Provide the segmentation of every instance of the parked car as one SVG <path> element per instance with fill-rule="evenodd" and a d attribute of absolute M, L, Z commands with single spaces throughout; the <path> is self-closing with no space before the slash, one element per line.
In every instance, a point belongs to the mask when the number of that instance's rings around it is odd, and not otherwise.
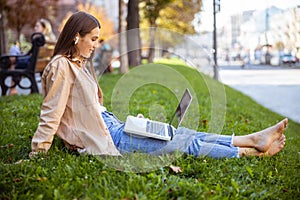
<path fill-rule="evenodd" d="M 292 55 L 293 54 L 286 54 L 282 56 L 282 60 L 281 58 L 283 64 L 294 64 L 299 61 L 297 57 Z"/>

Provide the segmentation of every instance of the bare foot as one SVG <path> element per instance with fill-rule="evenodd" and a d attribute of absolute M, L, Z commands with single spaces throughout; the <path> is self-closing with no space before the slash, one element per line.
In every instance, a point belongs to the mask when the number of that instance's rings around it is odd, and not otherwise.
<path fill-rule="evenodd" d="M 281 151 L 284 147 L 286 138 L 285 139 L 285 135 L 282 134 L 280 138 L 274 141 L 273 142 L 270 146 L 270 147 L 266 152 L 262 152 L 254 148 L 243 148 L 243 147 L 239 149 L 239 155 L 240 157 L 249 156 L 268 156 L 270 157 L 275 155 Z"/>
<path fill-rule="evenodd" d="M 239 157 L 250 156 L 261 156 L 265 153 L 263 153 L 254 148 L 241 147 L 240 149 L 239 147 Z"/>
<path fill-rule="evenodd" d="M 274 142 L 276 143 L 273 145 L 277 146 L 276 142 L 277 143 L 279 143 L 280 140 L 281 142 L 281 137 L 283 134 L 287 125 L 288 121 L 288 119 L 286 118 L 281 121 L 273 126 L 270 127 L 261 131 L 257 132 L 253 134 L 255 143 L 254 141 L 255 146 L 254 146 L 257 150 L 261 152 L 265 152 L 269 151 Z"/>
<path fill-rule="evenodd" d="M 268 151 L 264 153 L 264 155 L 269 156 L 273 156 L 279 152 L 284 148 L 286 137 L 285 139 L 285 135 L 282 134 L 282 135 L 279 139 L 274 141 L 271 145 L 269 149 L 270 150 L 266 150 Z"/>

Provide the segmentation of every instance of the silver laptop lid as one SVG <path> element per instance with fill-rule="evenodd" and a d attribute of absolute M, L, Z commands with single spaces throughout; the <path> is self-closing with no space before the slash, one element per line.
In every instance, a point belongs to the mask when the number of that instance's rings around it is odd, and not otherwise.
<path fill-rule="evenodd" d="M 191 103 L 192 99 L 191 93 L 190 92 L 188 88 L 187 88 L 184 93 L 181 99 L 179 104 L 178 105 L 176 110 L 171 119 L 169 124 L 176 128 L 178 128 L 181 123 L 188 108 Z"/>

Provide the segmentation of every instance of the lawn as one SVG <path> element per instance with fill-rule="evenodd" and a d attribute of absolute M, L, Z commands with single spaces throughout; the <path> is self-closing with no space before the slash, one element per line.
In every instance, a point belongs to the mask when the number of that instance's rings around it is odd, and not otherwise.
<path fill-rule="evenodd" d="M 41 155 L 30 160 L 29 156 L 31 139 L 37 127 L 42 99 L 41 93 L 27 96 L 12 96 L 0 97 L 0 129 L 1 133 L 0 142 L 0 199 L 300 199 L 300 125 L 290 120 L 285 134 L 287 139 L 285 148 L 277 156 L 260 158 L 253 157 L 230 159 L 215 159 L 207 157 L 194 157 L 186 155 L 170 155 L 155 157 L 137 153 L 125 156 L 121 159 L 83 155 L 68 151 L 59 138 L 55 137 L 53 144 L 47 155 Z M 107 108 L 115 113 L 123 122 L 128 114 L 134 115 L 141 113 L 150 118 L 163 121 L 169 120 L 185 88 L 189 88 L 193 95 L 193 102 L 183 122 L 183 126 L 201 131 L 213 132 L 230 135 L 241 135 L 260 130 L 280 121 L 283 117 L 261 106 L 248 97 L 179 62 L 162 61 L 155 64 L 151 64 L 133 68 L 126 75 L 114 74 L 106 74 L 98 78 L 105 96 L 104 104 Z M 182 172 L 176 173 L 169 167 L 170 163 L 181 168 Z"/>

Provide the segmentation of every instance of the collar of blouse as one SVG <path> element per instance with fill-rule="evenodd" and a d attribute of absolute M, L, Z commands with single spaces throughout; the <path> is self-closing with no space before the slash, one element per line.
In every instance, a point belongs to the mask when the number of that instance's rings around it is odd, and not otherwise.
<path fill-rule="evenodd" d="M 70 59 L 72 58 L 68 57 L 69 60 L 75 63 L 80 67 L 82 67 L 85 63 L 86 61 L 87 60 L 82 57 L 77 57 Z"/>

